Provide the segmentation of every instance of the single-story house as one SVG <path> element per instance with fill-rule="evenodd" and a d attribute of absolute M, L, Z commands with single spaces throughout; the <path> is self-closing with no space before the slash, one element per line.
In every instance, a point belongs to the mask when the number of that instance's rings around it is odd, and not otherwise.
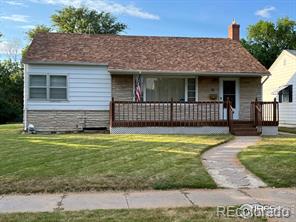
<path fill-rule="evenodd" d="M 98 35 L 55 33 L 41 33 L 34 38 L 23 61 L 24 65 L 24 127 L 26 131 L 30 123 L 40 132 L 79 131 L 86 129 L 108 129 L 112 133 L 215 133 L 226 133 L 230 132 L 237 135 L 252 135 L 277 133 L 277 103 L 271 102 L 266 104 L 262 102 L 262 79 L 271 75 L 239 42 L 239 25 L 233 21 L 228 30 L 228 38 L 199 38 L 113 35 Z M 269 119 L 262 119 L 263 106 L 271 108 Z M 257 97 L 258 101 L 254 102 Z"/>
<path fill-rule="evenodd" d="M 296 65 L 296 50 L 283 50 L 282 52 L 276 60 L 272 65 L 269 70 L 272 75 L 269 78 L 264 85 L 264 100 L 271 100 L 275 97 L 279 103 L 279 122 L 280 126 L 296 127 Z"/>

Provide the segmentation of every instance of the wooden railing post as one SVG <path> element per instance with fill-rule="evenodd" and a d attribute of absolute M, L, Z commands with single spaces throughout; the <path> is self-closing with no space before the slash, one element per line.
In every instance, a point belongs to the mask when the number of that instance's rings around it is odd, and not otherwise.
<path fill-rule="evenodd" d="M 255 101 L 254 109 L 254 113 L 255 117 L 254 115 L 255 119 L 254 117 L 255 125 L 256 127 L 258 124 L 258 112 L 257 107 L 258 103 L 258 99 L 256 96 Z"/>
<path fill-rule="evenodd" d="M 276 98 L 274 98 L 273 107 L 273 125 L 276 125 L 277 119 L 277 105 Z"/>
<path fill-rule="evenodd" d="M 170 124 L 172 127 L 173 123 L 173 98 L 171 98 L 170 107 Z"/>

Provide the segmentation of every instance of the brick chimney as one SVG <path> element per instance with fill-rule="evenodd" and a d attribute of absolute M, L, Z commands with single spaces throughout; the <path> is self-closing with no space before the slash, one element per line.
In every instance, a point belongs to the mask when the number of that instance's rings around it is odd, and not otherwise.
<path fill-rule="evenodd" d="M 240 30 L 240 25 L 236 23 L 235 18 L 232 22 L 232 23 L 228 28 L 228 38 L 230 38 L 230 39 L 239 41 L 240 39 L 240 33 L 239 28 Z"/>

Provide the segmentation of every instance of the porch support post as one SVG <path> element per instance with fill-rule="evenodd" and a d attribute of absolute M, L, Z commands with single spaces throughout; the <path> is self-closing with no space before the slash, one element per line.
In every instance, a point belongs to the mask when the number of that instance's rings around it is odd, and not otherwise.
<path fill-rule="evenodd" d="M 227 125 L 230 126 L 230 101 L 228 96 L 226 101 L 227 113 Z"/>
<path fill-rule="evenodd" d="M 273 125 L 276 125 L 277 121 L 277 105 L 276 98 L 274 98 L 273 107 Z"/>
<path fill-rule="evenodd" d="M 258 126 L 258 116 L 257 107 L 258 103 L 258 99 L 256 96 L 255 101 L 254 112 L 255 116 L 254 121 L 255 119 L 255 126 Z"/>
<path fill-rule="evenodd" d="M 111 102 L 110 100 L 109 113 L 109 121 L 110 129 L 113 125 L 114 121 L 115 118 L 114 117 L 114 98 L 113 96 Z"/>

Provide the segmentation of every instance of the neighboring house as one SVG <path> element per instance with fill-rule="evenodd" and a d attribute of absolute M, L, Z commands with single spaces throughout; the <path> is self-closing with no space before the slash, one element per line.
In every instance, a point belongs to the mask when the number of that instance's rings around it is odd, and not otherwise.
<path fill-rule="evenodd" d="M 279 103 L 279 123 L 281 126 L 296 127 L 296 50 L 284 50 L 279 56 L 270 68 L 269 70 L 272 75 L 266 82 L 264 85 L 264 100 L 271 100 L 275 97 Z"/>
<path fill-rule="evenodd" d="M 239 25 L 234 23 L 229 26 L 228 38 L 194 38 L 172 37 L 130 36 L 73 34 L 54 33 L 40 34 L 33 40 L 23 61 L 25 69 L 24 100 L 24 125 L 26 130 L 29 124 L 33 124 L 37 131 L 79 131 L 85 129 L 108 128 L 113 133 L 226 133 L 230 131 L 238 135 L 257 135 L 256 127 L 260 132 L 265 122 L 254 117 L 258 114 L 250 103 L 256 99 L 261 100 L 262 96 L 262 88 L 261 79 L 271 74 L 239 43 Z M 273 134 L 277 132 L 277 121 L 275 117 L 268 124 L 273 126 Z"/>

